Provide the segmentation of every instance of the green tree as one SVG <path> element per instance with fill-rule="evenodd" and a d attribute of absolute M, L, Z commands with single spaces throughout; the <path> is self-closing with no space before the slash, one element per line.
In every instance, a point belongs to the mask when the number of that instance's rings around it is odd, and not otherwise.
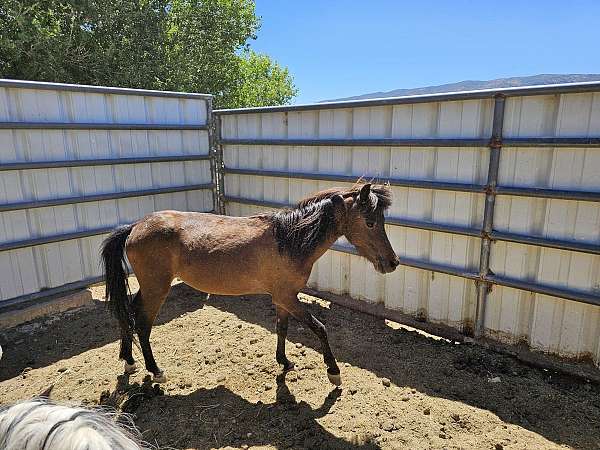
<path fill-rule="evenodd" d="M 265 55 L 257 55 L 250 50 L 249 40 L 255 39 L 259 24 L 253 0 L 3 0 L 0 4 L 0 76 L 8 78 L 154 89 L 213 93 L 217 107 L 261 106 L 288 103 L 297 93 L 290 73 Z"/>
<path fill-rule="evenodd" d="M 159 0 L 135 2 L 115 0 L 87 1 L 25 1 L 5 0 L 0 8 L 0 68 L 2 76 L 32 80 L 112 85 L 140 88 L 157 87 L 159 78 L 164 77 L 164 39 L 162 29 L 167 17 L 166 2 Z"/>
<path fill-rule="evenodd" d="M 267 55 L 259 54 L 249 50 L 240 59 L 240 74 L 233 90 L 228 96 L 231 104 L 240 107 L 244 105 L 265 106 L 286 104 L 297 95 L 297 91 L 290 81 L 291 77 L 287 68 L 282 67 L 277 63 L 272 61 Z"/>

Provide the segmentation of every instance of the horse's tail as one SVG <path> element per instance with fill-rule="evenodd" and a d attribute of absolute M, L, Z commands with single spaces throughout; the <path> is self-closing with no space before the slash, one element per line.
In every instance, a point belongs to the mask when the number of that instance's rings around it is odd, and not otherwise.
<path fill-rule="evenodd" d="M 133 339 L 135 327 L 134 317 L 129 296 L 129 288 L 125 266 L 125 247 L 126 241 L 134 225 L 124 225 L 117 228 L 103 241 L 102 245 L 101 256 L 103 261 L 106 287 L 106 295 L 107 305 L 119 322 L 122 332 L 131 339 Z"/>

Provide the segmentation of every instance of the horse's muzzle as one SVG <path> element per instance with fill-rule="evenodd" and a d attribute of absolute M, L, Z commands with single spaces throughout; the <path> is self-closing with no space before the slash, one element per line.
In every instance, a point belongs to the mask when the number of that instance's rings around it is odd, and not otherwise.
<path fill-rule="evenodd" d="M 400 263 L 399 259 L 396 255 L 391 259 L 386 259 L 380 256 L 378 256 L 376 265 L 374 264 L 376 270 L 381 273 L 384 274 L 390 273 L 394 271 Z"/>

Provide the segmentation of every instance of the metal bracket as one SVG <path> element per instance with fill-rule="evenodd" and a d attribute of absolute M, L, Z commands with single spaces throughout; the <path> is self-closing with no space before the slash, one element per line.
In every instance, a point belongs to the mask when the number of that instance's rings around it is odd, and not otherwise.
<path fill-rule="evenodd" d="M 495 136 L 491 138 L 489 144 L 488 143 L 489 148 L 494 149 L 494 148 L 499 149 L 502 147 L 502 137 L 496 136 Z"/>

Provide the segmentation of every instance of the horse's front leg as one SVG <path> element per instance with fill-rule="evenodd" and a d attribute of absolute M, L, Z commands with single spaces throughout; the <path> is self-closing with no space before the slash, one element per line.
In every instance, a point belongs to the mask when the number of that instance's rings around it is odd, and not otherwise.
<path fill-rule="evenodd" d="M 285 297 L 285 301 L 276 306 L 283 308 L 297 320 L 309 327 L 317 336 L 321 343 L 324 361 L 327 366 L 327 374 L 331 383 L 337 386 L 341 386 L 341 377 L 339 368 L 337 362 L 329 345 L 326 328 L 318 319 L 308 312 L 298 299 L 296 294 Z"/>
<path fill-rule="evenodd" d="M 277 339 L 276 360 L 279 364 L 283 365 L 283 370 L 287 372 L 288 371 L 294 369 L 294 364 L 289 361 L 285 353 L 285 345 L 288 329 L 288 325 L 289 313 L 284 309 L 280 307 L 276 307 L 277 313 L 277 323 L 276 327 L 277 331 Z"/>

